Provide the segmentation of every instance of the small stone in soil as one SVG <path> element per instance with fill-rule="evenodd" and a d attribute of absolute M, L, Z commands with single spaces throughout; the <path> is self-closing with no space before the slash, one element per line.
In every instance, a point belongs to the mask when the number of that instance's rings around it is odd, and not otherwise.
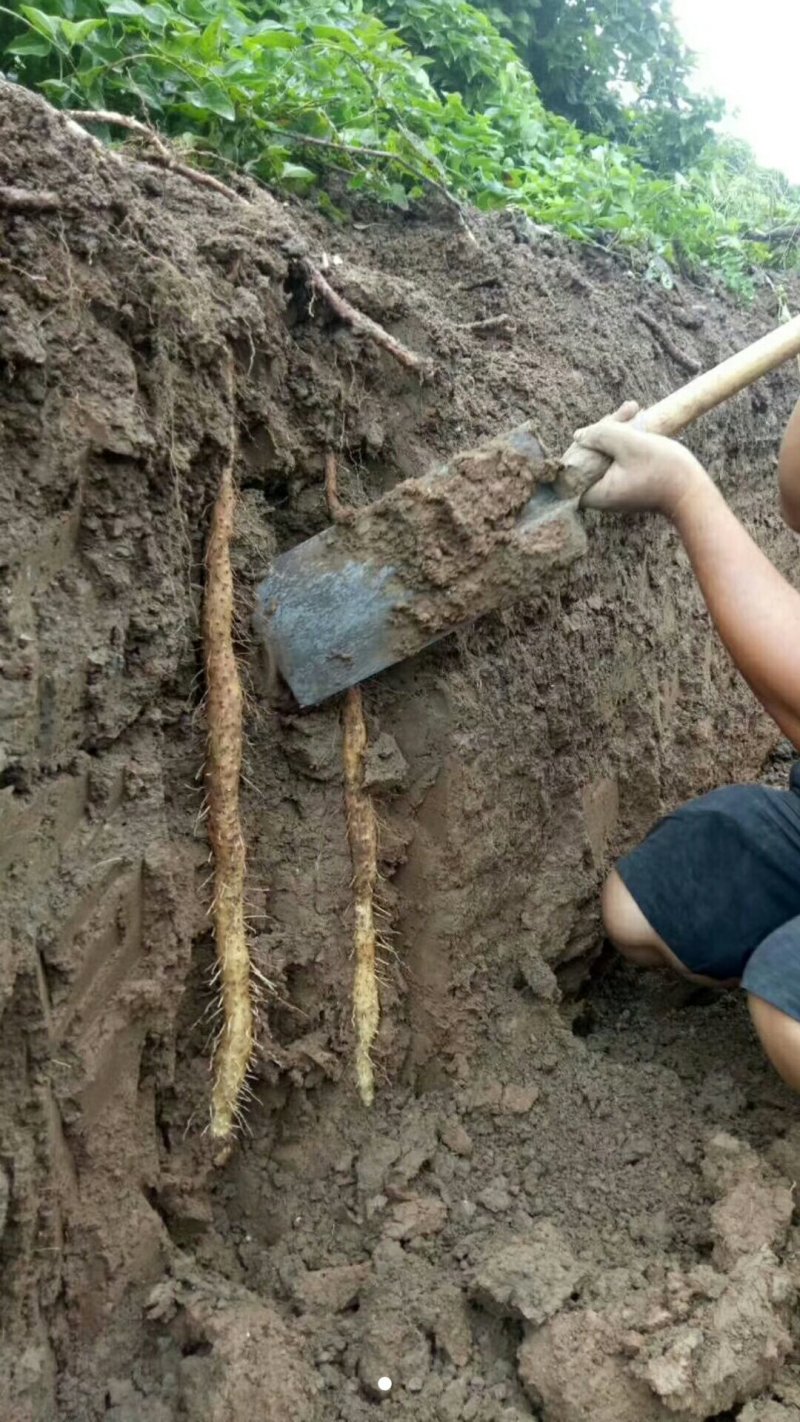
<path fill-rule="evenodd" d="M 502 1100 L 502 1110 L 512 1114 L 525 1114 L 529 1112 L 538 1099 L 540 1094 L 538 1087 L 534 1086 L 517 1085 L 509 1084 L 503 1089 Z"/>
<path fill-rule="evenodd" d="M 477 1196 L 477 1202 L 490 1212 L 496 1214 L 503 1213 L 511 1207 L 512 1199 L 507 1189 L 497 1184 L 489 1186 Z"/>
<path fill-rule="evenodd" d="M 435 1196 L 415 1198 L 395 1204 L 384 1231 L 389 1238 L 400 1241 L 407 1241 L 419 1236 L 432 1235 L 442 1230 L 447 1220 L 447 1208 L 443 1201 Z"/>
<path fill-rule="evenodd" d="M 441 1126 L 439 1134 L 444 1145 L 457 1156 L 467 1159 L 472 1156 L 474 1148 L 471 1138 L 459 1121 L 448 1121 Z"/>

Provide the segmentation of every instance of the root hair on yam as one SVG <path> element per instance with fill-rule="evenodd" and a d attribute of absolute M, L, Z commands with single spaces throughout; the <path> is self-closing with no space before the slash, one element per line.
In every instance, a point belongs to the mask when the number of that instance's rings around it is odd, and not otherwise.
<path fill-rule="evenodd" d="M 229 1140 L 242 1118 L 242 1103 L 254 1046 L 254 1004 L 245 910 L 246 851 L 240 816 L 239 800 L 243 736 L 243 692 L 233 641 L 234 602 L 231 554 L 236 496 L 234 474 L 237 445 L 233 361 L 229 352 L 226 365 L 230 426 L 228 452 L 213 512 L 206 556 L 206 583 L 203 610 L 203 636 L 207 690 L 208 747 L 206 764 L 207 824 L 213 859 L 213 899 L 211 913 L 214 931 L 223 1019 L 214 1055 L 210 1134 L 219 1141 Z"/>

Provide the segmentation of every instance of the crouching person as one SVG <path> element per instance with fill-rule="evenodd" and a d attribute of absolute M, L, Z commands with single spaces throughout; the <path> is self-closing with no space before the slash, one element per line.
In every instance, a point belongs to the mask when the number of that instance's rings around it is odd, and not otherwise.
<path fill-rule="evenodd" d="M 743 986 L 763 1049 L 783 1079 L 800 1092 L 800 765 L 794 766 L 786 791 L 755 785 L 722 787 L 688 804 L 656 825 L 644 842 L 617 865 L 603 889 L 603 918 L 609 938 L 626 958 L 645 968 L 670 968 L 696 982 Z M 735 664 L 769 714 L 795 746 L 800 746 L 800 594 L 784 579 L 742 527 L 701 465 L 680 443 L 644 432 L 631 422 L 637 407 L 627 406 L 614 418 L 577 432 L 576 440 L 613 458 L 605 477 L 583 497 L 584 506 L 619 512 L 651 510 L 670 518 L 684 544 L 712 619 Z M 779 462 L 779 489 L 783 516 L 790 527 L 800 532 L 800 402 L 786 429 Z"/>

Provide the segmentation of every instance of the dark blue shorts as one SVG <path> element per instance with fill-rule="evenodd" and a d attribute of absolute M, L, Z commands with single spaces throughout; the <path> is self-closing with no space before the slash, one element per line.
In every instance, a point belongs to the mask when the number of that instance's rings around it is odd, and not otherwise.
<path fill-rule="evenodd" d="M 800 762 L 793 767 L 788 791 L 756 785 L 724 787 L 693 801 L 658 823 L 639 847 L 619 862 L 617 871 L 650 924 L 688 971 L 722 981 L 739 978 L 744 988 L 800 1021 Z"/>

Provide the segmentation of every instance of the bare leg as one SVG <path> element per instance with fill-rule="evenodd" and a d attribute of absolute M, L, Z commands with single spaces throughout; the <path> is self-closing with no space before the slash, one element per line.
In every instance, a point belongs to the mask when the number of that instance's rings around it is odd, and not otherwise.
<path fill-rule="evenodd" d="M 670 969 L 692 982 L 716 987 L 733 986 L 732 982 L 723 983 L 718 980 L 690 973 L 651 926 L 615 869 L 609 876 L 604 887 L 602 898 L 603 921 L 610 940 L 622 955 L 638 966 L 653 969 Z"/>
<path fill-rule="evenodd" d="M 767 1057 L 783 1080 L 794 1090 L 800 1092 L 800 1022 L 766 1001 L 752 994 L 748 994 L 748 1004 L 755 1027 Z"/>

